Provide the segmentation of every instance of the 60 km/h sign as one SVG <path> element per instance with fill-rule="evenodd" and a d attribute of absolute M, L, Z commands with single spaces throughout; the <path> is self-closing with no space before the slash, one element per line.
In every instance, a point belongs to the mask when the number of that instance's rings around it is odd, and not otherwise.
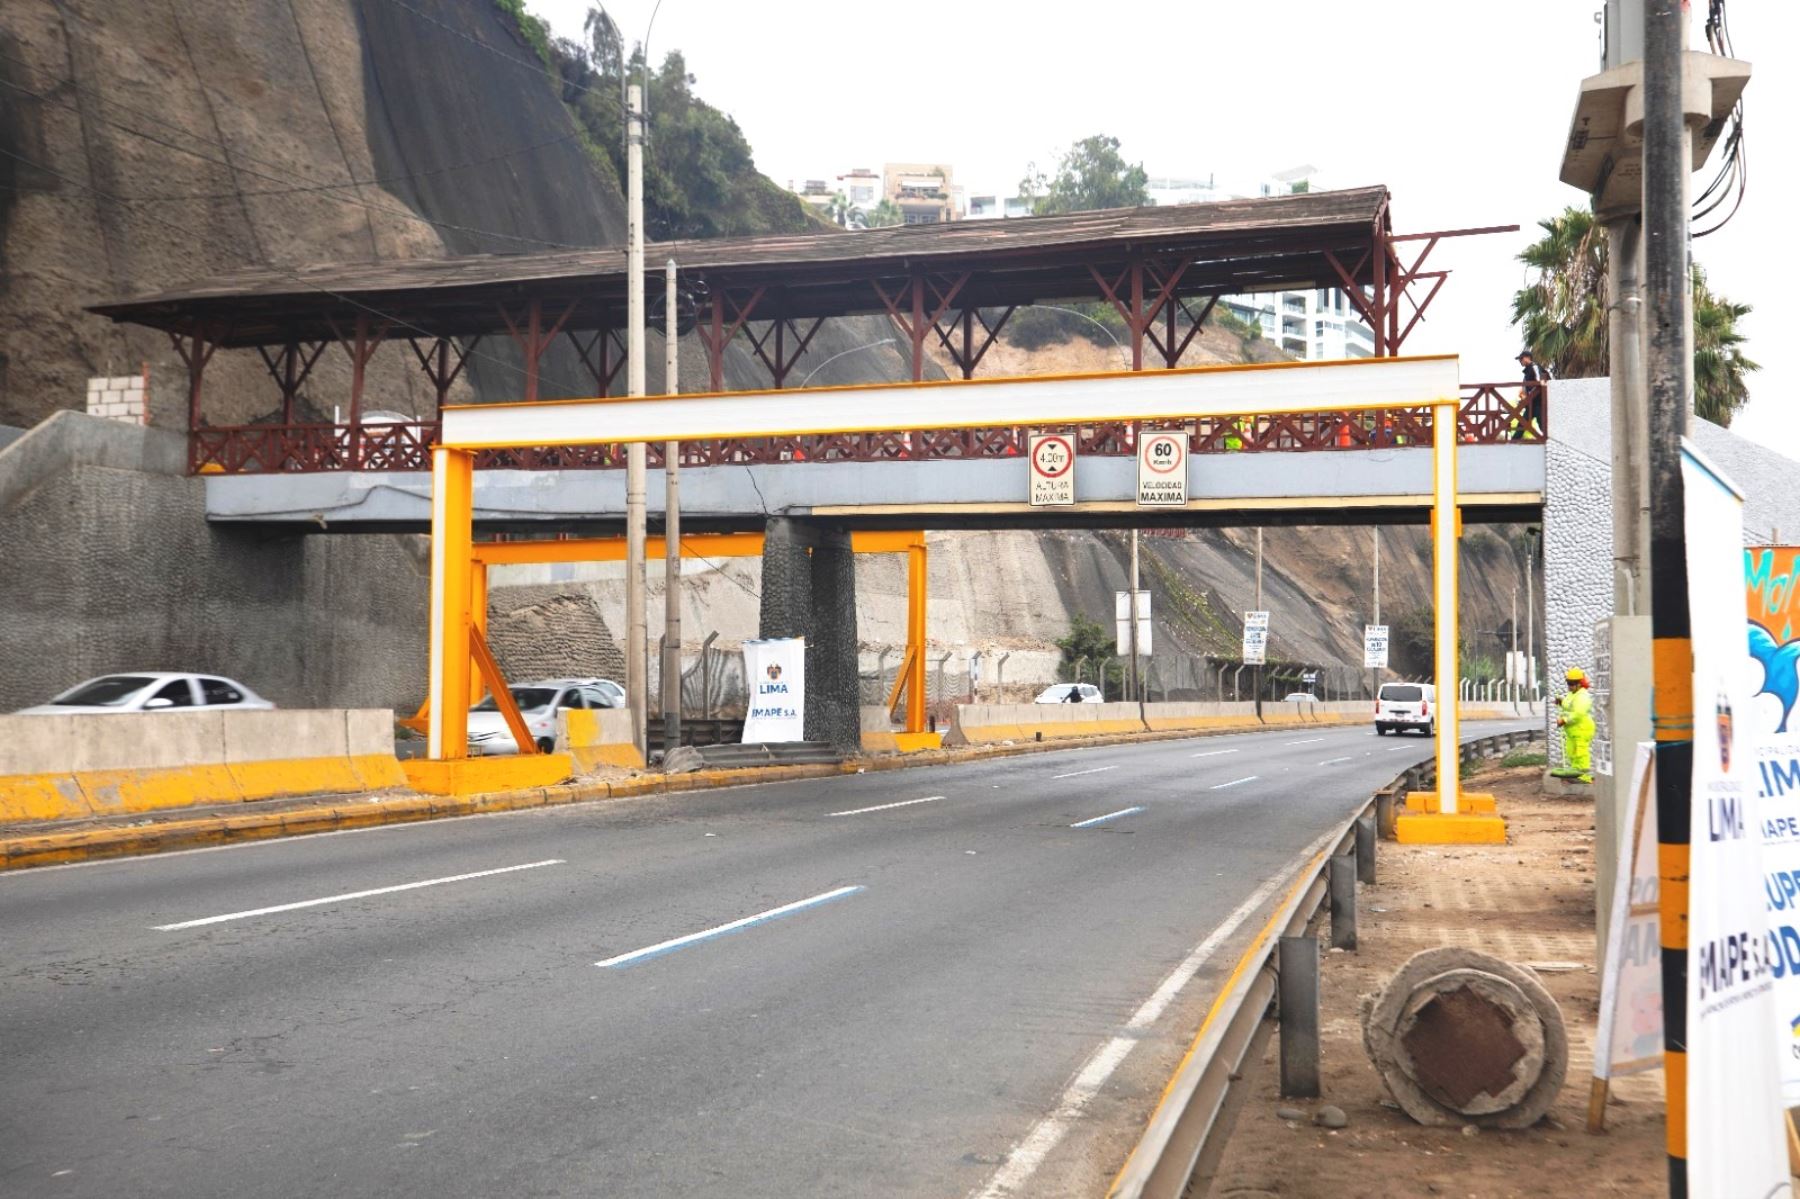
<path fill-rule="evenodd" d="M 1030 481 L 1029 501 L 1032 506 L 1055 506 L 1072 505 L 1075 501 L 1074 481 L 1075 447 L 1072 436 L 1061 434 L 1032 434 L 1029 439 Z"/>
<path fill-rule="evenodd" d="M 1139 451 L 1137 505 L 1149 507 L 1171 506 L 1184 507 L 1187 502 L 1187 433 L 1183 430 L 1169 431 L 1147 431 L 1140 434 Z"/>

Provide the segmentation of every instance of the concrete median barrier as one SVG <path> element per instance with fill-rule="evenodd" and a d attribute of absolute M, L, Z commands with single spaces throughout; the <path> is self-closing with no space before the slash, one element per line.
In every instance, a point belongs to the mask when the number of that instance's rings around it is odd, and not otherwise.
<path fill-rule="evenodd" d="M 1183 702 L 1151 703 L 1144 706 L 1145 723 L 1149 731 L 1158 732 L 1181 731 L 1204 731 L 1216 729 L 1261 727 L 1253 702 Z"/>
<path fill-rule="evenodd" d="M 590 710 L 565 710 L 558 712 L 556 753 L 569 755 L 576 774 L 590 774 L 604 768 L 622 768 L 643 769 L 646 763 L 633 738 L 630 712 L 624 709 Z"/>
<path fill-rule="evenodd" d="M 4 774 L 0 774 L 0 821 L 56 820 L 142 812 L 193 805 L 404 787 L 406 780 L 393 749 L 391 711 L 334 709 L 277 711 L 215 710 L 145 714 L 0 717 L 0 743 L 9 746 Z"/>
<path fill-rule="evenodd" d="M 943 740 L 946 746 L 973 745 L 1147 732 L 1139 705 L 1128 703 L 1103 703 L 1099 704 L 1068 704 L 958 705 L 952 727 Z"/>

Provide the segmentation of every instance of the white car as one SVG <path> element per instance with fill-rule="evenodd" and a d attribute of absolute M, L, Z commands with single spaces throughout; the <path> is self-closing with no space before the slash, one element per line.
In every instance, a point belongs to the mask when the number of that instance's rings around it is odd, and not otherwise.
<path fill-rule="evenodd" d="M 203 708 L 273 709 L 275 705 L 234 680 L 213 675 L 144 671 L 110 675 L 89 680 L 58 695 L 48 703 L 20 710 L 20 715 L 55 715 L 174 711 Z"/>
<path fill-rule="evenodd" d="M 1281 702 L 1288 703 L 1318 703 L 1318 696 L 1308 692 L 1293 692 L 1284 696 Z"/>
<path fill-rule="evenodd" d="M 623 690 L 603 679 L 553 679 L 513 684 L 509 689 L 530 734 L 540 752 L 552 752 L 555 744 L 557 713 L 565 709 L 603 709 L 623 706 Z M 469 710 L 467 744 L 470 756 L 487 756 L 519 753 L 519 748 L 495 699 L 490 695 Z M 613 700 L 616 689 L 619 703 Z"/>
<path fill-rule="evenodd" d="M 1375 725 L 1378 736 L 1406 730 L 1417 731 L 1433 737 L 1436 732 L 1436 718 L 1433 709 L 1436 702 L 1435 687 L 1430 684 L 1402 683 L 1383 683 L 1379 689 L 1375 713 Z"/>
<path fill-rule="evenodd" d="M 1033 701 L 1037 704 L 1083 703 L 1103 703 L 1103 696 L 1097 685 L 1081 683 L 1059 683 L 1044 690 Z"/>

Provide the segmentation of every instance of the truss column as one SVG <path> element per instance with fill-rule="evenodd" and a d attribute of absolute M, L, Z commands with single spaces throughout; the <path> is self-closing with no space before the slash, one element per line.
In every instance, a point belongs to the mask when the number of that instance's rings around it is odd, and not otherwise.
<path fill-rule="evenodd" d="M 723 293 L 715 290 L 711 297 L 710 330 L 702 330 L 702 341 L 708 353 L 710 372 L 710 390 L 717 392 L 724 391 L 723 372 Z"/>
<path fill-rule="evenodd" d="M 1131 370 L 1138 371 L 1143 370 L 1143 346 L 1148 319 L 1144 311 L 1144 293 L 1143 284 L 1144 266 L 1141 257 L 1132 261 L 1130 268 L 1131 293 L 1130 310 L 1127 319 L 1131 337 Z"/>
<path fill-rule="evenodd" d="M 1394 351 L 1387 335 L 1387 313 L 1389 304 L 1387 270 L 1387 248 L 1381 233 L 1379 216 L 1372 229 L 1371 257 L 1373 274 L 1371 304 L 1372 325 L 1375 357 L 1390 357 Z"/>
<path fill-rule="evenodd" d="M 925 282 L 922 274 L 914 274 L 911 279 L 910 311 L 911 317 L 910 326 L 907 330 L 911 341 L 911 377 L 913 382 L 923 381 L 925 318 Z"/>

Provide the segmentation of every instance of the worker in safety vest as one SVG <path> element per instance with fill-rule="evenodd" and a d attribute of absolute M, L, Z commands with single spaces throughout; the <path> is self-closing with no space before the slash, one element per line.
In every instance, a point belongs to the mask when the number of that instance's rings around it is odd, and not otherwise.
<path fill-rule="evenodd" d="M 1568 691 L 1557 700 L 1558 724 L 1563 730 L 1565 765 L 1550 772 L 1555 777 L 1571 779 L 1583 783 L 1592 783 L 1590 750 L 1595 731 L 1592 696 L 1585 672 L 1578 668 L 1571 668 L 1566 675 Z"/>
<path fill-rule="evenodd" d="M 1226 451 L 1231 452 L 1242 451 L 1244 444 L 1244 437 L 1250 430 L 1246 418 L 1241 416 L 1233 419 L 1227 427 L 1225 435 L 1221 440 L 1222 448 Z"/>

